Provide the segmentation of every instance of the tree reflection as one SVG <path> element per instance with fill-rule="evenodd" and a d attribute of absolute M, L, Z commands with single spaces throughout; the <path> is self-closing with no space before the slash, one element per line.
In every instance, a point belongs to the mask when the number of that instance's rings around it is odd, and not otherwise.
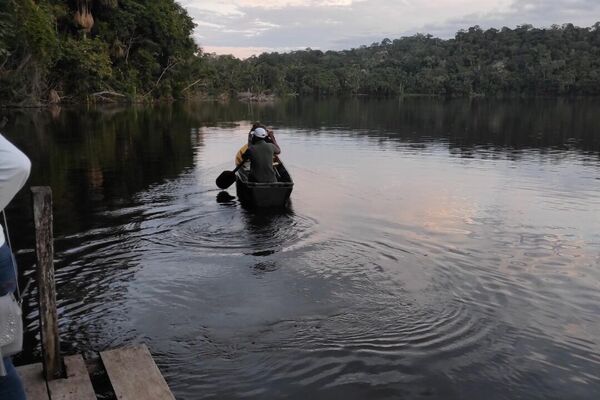
<path fill-rule="evenodd" d="M 12 115 L 5 129 L 7 136 L 19 146 L 32 160 L 33 167 L 29 185 L 48 185 L 52 187 L 55 204 L 55 219 L 58 232 L 77 232 L 89 226 L 90 220 L 88 216 L 99 209 L 111 209 L 131 202 L 136 193 L 158 182 L 176 177 L 185 169 L 193 165 L 193 153 L 190 130 L 197 122 L 194 116 L 179 107 L 164 107 L 151 108 L 116 108 L 97 110 L 55 110 L 21 113 Z M 23 191 L 13 207 L 19 210 L 18 214 L 28 215 L 28 194 Z"/>
<path fill-rule="evenodd" d="M 217 125 L 232 121 L 259 120 L 277 126 L 303 130 L 310 134 L 325 129 L 329 131 L 343 130 L 345 134 L 364 135 L 388 142 L 416 143 L 433 142 L 443 143 L 455 151 L 472 151 L 493 149 L 500 152 L 508 152 L 521 149 L 572 149 L 585 152 L 600 153 L 600 125 L 597 113 L 600 101 L 595 99 L 544 98 L 530 99 L 450 99 L 414 97 L 415 98 L 387 99 L 337 98 L 316 100 L 312 99 L 293 99 L 276 103 L 250 106 L 243 103 L 188 105 L 189 111 L 198 114 L 203 123 Z"/>

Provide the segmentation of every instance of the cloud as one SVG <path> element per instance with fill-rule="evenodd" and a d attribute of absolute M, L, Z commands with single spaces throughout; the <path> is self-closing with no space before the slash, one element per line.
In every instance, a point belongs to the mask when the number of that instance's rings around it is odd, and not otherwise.
<path fill-rule="evenodd" d="M 270 9 L 280 9 L 292 7 L 340 7 L 349 6 L 358 1 L 348 0 L 240 0 L 238 2 L 241 7 L 248 7 Z"/>
<path fill-rule="evenodd" d="M 256 26 L 261 27 L 265 30 L 268 30 L 274 28 L 278 28 L 282 26 L 280 25 L 268 22 L 257 20 L 255 20 L 254 23 Z"/>
<path fill-rule="evenodd" d="M 212 28 L 218 28 L 219 32 L 223 34 L 227 34 L 242 35 L 243 37 L 252 38 L 260 35 L 266 32 L 280 27 L 280 25 L 255 19 L 254 21 L 250 21 L 236 28 L 229 28 L 223 25 L 221 25 L 205 22 L 198 24 L 198 26 Z M 198 34 L 195 35 L 198 37 L 203 37 Z M 227 46 L 230 47 L 237 47 L 235 46 Z"/>
<path fill-rule="evenodd" d="M 245 15 L 235 4 L 229 3 L 224 3 L 217 1 L 209 1 L 187 0 L 180 0 L 181 5 L 185 7 L 192 16 L 196 15 L 200 16 L 208 14 L 209 15 L 222 17 L 233 16 L 239 17 Z"/>
<path fill-rule="evenodd" d="M 441 24 L 425 24 L 416 31 L 425 32 L 444 38 L 453 37 L 457 31 L 471 26 L 478 25 L 485 29 L 490 28 L 513 27 L 525 24 L 531 24 L 537 27 L 549 27 L 554 24 L 572 23 L 579 26 L 591 26 L 600 19 L 600 3 L 596 0 L 521 0 L 513 3 L 505 11 L 498 13 L 469 14 L 458 18 L 449 19 Z M 408 32 L 415 33 L 415 29 Z"/>
<path fill-rule="evenodd" d="M 179 0 L 198 24 L 195 36 L 200 45 L 206 48 L 223 49 L 282 49 L 312 48 L 319 49 L 339 49 L 355 47 L 388 38 L 392 39 L 419 32 L 447 38 L 452 37 L 459 30 L 478 24 L 484 28 L 508 26 L 512 27 L 526 23 L 530 23 L 536 26 L 547 26 L 569 22 L 582 26 L 590 26 L 600 18 L 600 1 L 594 0 L 361 0 L 235 0 L 225 3 L 214 0 Z"/>
<path fill-rule="evenodd" d="M 202 21 L 194 20 L 196 21 L 194 21 L 197 26 L 203 28 L 210 28 L 221 29 L 225 28 L 225 25 Z"/>
<path fill-rule="evenodd" d="M 309 8 L 316 9 L 325 8 L 348 7 L 356 3 L 364 2 L 368 0 L 235 0 L 226 2 L 215 0 L 178 0 L 181 5 L 192 11 L 197 11 L 201 13 L 211 13 L 218 16 L 245 16 L 244 9 L 258 10 L 300 8 Z"/>

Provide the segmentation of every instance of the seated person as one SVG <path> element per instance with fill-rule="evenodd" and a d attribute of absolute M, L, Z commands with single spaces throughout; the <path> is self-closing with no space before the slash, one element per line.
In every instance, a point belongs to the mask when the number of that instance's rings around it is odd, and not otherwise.
<path fill-rule="evenodd" d="M 263 125 L 257 122 L 252 125 L 252 126 L 248 134 L 248 142 L 241 147 L 236 154 L 235 159 L 235 165 L 237 166 L 247 161 L 244 157 L 244 153 L 248 150 L 248 148 L 252 141 L 253 133 L 256 128 L 260 127 L 268 131 L 268 129 Z M 276 155 L 274 155 L 273 162 L 275 164 L 278 160 Z M 266 142 L 271 143 L 271 139 L 267 136 L 265 139 Z"/>
<path fill-rule="evenodd" d="M 276 141 L 273 131 L 265 129 L 267 128 L 260 126 L 254 128 L 250 133 L 250 142 L 247 149 L 242 156 L 243 160 L 250 159 L 250 172 L 249 179 L 255 182 L 264 183 L 271 183 L 277 181 L 276 174 L 273 165 L 273 159 L 274 155 L 280 154 L 281 150 Z"/>

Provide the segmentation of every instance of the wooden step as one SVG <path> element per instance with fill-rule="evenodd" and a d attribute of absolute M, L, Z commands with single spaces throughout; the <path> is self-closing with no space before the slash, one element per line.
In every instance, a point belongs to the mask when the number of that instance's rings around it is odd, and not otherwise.
<path fill-rule="evenodd" d="M 43 367 L 41 363 L 27 365 L 15 368 L 22 380 L 26 395 L 28 400 L 49 400 L 48 389 L 43 374 Z"/>
<path fill-rule="evenodd" d="M 53 380 L 48 382 L 48 386 L 51 400 L 97 400 L 84 360 L 81 355 L 70 356 L 64 357 L 64 361 L 67 378 Z"/>
<path fill-rule="evenodd" d="M 67 377 L 66 379 L 58 379 L 46 382 L 43 375 L 43 368 L 41 363 L 18 367 L 17 370 L 22 380 L 28 400 L 96 400 L 96 396 L 84 361 L 81 355 L 65 356 L 64 361 Z"/>
<path fill-rule="evenodd" d="M 145 345 L 134 346 L 107 351 L 99 353 L 115 393 L 118 400 L 173 400 L 175 399 L 161 373 L 155 363 L 148 349 Z"/>

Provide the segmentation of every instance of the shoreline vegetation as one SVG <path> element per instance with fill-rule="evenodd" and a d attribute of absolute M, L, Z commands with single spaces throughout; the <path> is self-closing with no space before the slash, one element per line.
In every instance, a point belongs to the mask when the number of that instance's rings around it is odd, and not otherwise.
<path fill-rule="evenodd" d="M 61 104 L 138 103 L 168 102 L 184 99 L 214 100 L 225 101 L 235 98 L 249 102 L 271 102 L 288 96 L 365 96 L 382 97 L 405 96 L 480 97 L 599 96 L 600 92 L 600 22 L 584 29 L 570 24 L 541 28 L 525 25 L 509 28 L 483 30 L 476 26 L 458 32 L 454 38 L 448 40 L 420 34 L 339 51 L 303 50 L 286 53 L 266 53 L 243 60 L 230 56 L 204 53 L 192 39 L 194 23 L 183 7 L 172 0 L 5 0 L 0 5 L 0 107 L 42 107 Z"/>

